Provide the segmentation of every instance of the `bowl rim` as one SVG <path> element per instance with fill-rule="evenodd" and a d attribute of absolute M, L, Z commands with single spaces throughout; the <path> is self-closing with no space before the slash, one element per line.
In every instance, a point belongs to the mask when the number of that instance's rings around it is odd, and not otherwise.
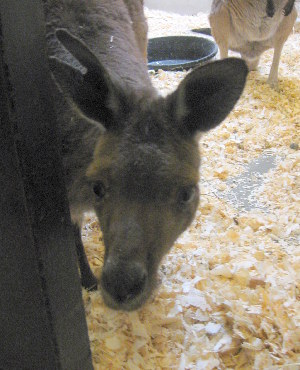
<path fill-rule="evenodd" d="M 179 39 L 183 40 L 189 39 L 198 40 L 202 42 L 206 42 L 208 44 L 212 47 L 212 51 L 207 55 L 201 58 L 194 59 L 190 59 L 190 61 L 181 63 L 171 64 L 163 64 L 155 65 L 154 63 L 159 61 L 161 59 L 154 60 L 150 62 L 148 60 L 148 69 L 156 71 L 160 69 L 165 70 L 180 70 L 189 69 L 197 65 L 202 64 L 215 57 L 218 52 L 218 47 L 216 43 L 212 40 L 205 37 L 198 36 L 180 35 L 171 35 L 167 36 L 162 36 L 150 38 L 148 41 L 148 49 L 151 41 L 167 39 Z"/>

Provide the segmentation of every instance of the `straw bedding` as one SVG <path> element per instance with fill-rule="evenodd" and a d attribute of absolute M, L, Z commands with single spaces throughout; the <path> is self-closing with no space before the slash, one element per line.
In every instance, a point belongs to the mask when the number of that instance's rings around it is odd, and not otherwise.
<path fill-rule="evenodd" d="M 279 90 L 273 90 L 266 83 L 272 59 L 272 50 L 263 54 L 258 72 L 251 72 L 243 96 L 234 110 L 220 126 L 202 137 L 200 143 L 202 157 L 201 178 L 201 202 L 193 225 L 182 235 L 163 262 L 160 270 L 161 284 L 154 297 L 139 311 L 131 313 L 116 312 L 105 307 L 99 292 L 83 293 L 94 365 L 95 369 L 285 369 L 300 369 L 300 315 L 299 180 L 300 161 L 299 140 L 300 105 L 300 36 L 299 31 L 291 35 L 284 47 L 279 70 Z M 150 28 L 149 37 L 174 34 L 191 34 L 190 29 L 209 25 L 205 14 L 189 17 L 145 9 Z M 92 268 L 100 276 L 103 257 L 103 246 L 99 227 L 94 215 L 87 215 L 83 232 L 86 249 Z M 161 72 L 151 75 L 154 85 L 164 94 L 172 92 L 187 72 Z M 256 185 L 249 190 L 249 202 L 253 206 L 246 208 L 233 196 L 243 176 Z M 262 159 L 272 161 L 270 168 L 263 173 L 247 172 L 253 161 Z"/>

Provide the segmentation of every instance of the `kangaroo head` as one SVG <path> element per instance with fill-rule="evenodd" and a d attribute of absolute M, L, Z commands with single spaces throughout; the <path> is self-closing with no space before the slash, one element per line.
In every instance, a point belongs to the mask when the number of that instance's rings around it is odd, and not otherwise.
<path fill-rule="evenodd" d="M 242 92 L 246 80 L 247 68 L 241 59 L 229 59 L 209 64 L 194 70 L 182 81 L 177 90 L 165 98 L 159 97 L 151 86 L 146 90 L 130 92 L 126 91 L 120 81 L 115 81 L 88 48 L 80 41 L 63 30 L 58 30 L 56 36 L 85 69 L 84 73 L 54 58 L 49 62 L 57 83 L 85 117 L 104 128 L 94 151 L 94 157 L 87 170 L 86 175 L 94 201 L 94 207 L 102 229 L 105 247 L 105 259 L 100 284 L 105 302 L 112 308 L 130 310 L 140 307 L 150 295 L 155 285 L 157 270 L 162 257 L 167 253 L 178 236 L 186 229 L 193 219 L 198 205 L 199 197 L 199 172 L 200 158 L 198 146 L 198 134 L 217 126 L 230 112 Z"/>

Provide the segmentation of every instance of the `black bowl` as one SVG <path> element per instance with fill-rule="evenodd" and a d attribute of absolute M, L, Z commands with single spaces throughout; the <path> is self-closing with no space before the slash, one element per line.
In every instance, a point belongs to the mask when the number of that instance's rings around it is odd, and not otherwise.
<path fill-rule="evenodd" d="M 203 64 L 213 58 L 214 58 L 218 51 L 217 45 L 212 41 L 206 38 L 190 36 L 170 36 L 166 37 L 151 38 L 148 43 L 148 69 L 152 69 L 156 70 L 160 69 L 167 70 L 178 70 L 189 69 L 198 65 Z"/>

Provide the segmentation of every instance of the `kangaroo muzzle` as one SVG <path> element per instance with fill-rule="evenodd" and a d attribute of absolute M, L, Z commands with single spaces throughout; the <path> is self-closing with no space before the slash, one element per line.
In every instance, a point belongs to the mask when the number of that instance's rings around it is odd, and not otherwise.
<path fill-rule="evenodd" d="M 128 263 L 128 261 L 115 261 L 108 259 L 103 269 L 101 280 L 101 285 L 104 292 L 118 305 L 129 303 L 143 293 L 145 287 L 147 282 L 148 274 L 146 268 L 140 262 L 134 262 Z"/>

